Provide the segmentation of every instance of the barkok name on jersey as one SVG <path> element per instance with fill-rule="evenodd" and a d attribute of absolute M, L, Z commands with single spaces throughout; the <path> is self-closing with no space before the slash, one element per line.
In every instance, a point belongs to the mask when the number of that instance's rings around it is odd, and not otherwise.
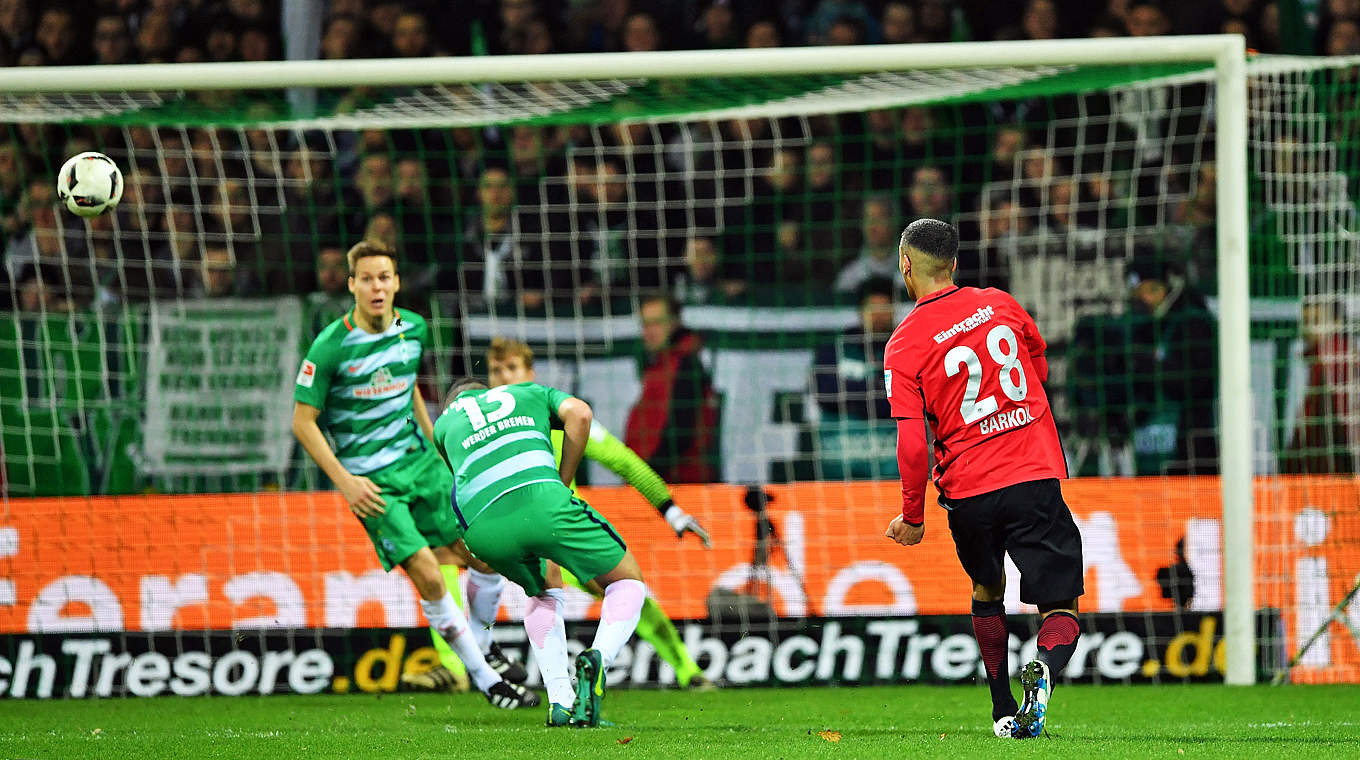
<path fill-rule="evenodd" d="M 998 413 L 979 421 L 979 432 L 986 435 L 1024 426 L 1034 421 L 1027 407 L 1021 407 L 1015 410 Z"/>
<path fill-rule="evenodd" d="M 507 418 L 480 430 L 463 439 L 460 444 L 463 449 L 467 449 L 493 435 L 513 427 L 535 426 L 535 421 L 531 416 L 520 415 Z"/>

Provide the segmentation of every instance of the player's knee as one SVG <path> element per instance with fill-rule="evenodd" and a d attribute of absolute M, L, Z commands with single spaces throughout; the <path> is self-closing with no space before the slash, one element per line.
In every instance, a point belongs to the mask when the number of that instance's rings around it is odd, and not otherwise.
<path fill-rule="evenodd" d="M 1045 617 L 1052 613 L 1063 612 L 1074 615 L 1077 613 L 1077 599 L 1072 599 L 1055 602 L 1037 604 L 1037 607 L 1040 614 Z"/>
<path fill-rule="evenodd" d="M 1002 581 L 996 584 L 987 585 L 976 583 L 973 584 L 973 600 L 981 602 L 991 602 L 1000 601 L 1004 598 L 1005 586 L 1004 578 Z"/>

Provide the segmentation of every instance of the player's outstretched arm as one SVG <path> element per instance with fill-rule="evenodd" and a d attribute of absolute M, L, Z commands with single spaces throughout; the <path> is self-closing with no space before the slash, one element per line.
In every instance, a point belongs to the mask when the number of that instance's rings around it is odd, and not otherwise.
<path fill-rule="evenodd" d="M 695 519 L 674 503 L 669 487 L 661 476 L 635 452 L 597 422 L 593 422 L 585 451 L 585 456 L 599 462 L 619 476 L 643 495 L 666 521 L 679 538 L 683 538 L 686 532 L 696 534 L 707 549 L 711 547 L 709 535 Z"/>
<path fill-rule="evenodd" d="M 561 402 L 557 409 L 558 416 L 562 422 L 564 435 L 559 471 L 564 484 L 570 485 L 574 479 L 588 442 L 593 415 L 591 408 L 586 402 L 574 397 L 569 397 Z"/>
<path fill-rule="evenodd" d="M 384 512 L 385 503 L 380 494 L 381 488 L 365 477 L 352 475 L 341 464 L 327 442 L 317 423 L 321 410 L 300 402 L 295 402 L 292 426 L 292 432 L 310 456 L 340 490 L 352 512 L 362 518 L 379 515 Z"/>

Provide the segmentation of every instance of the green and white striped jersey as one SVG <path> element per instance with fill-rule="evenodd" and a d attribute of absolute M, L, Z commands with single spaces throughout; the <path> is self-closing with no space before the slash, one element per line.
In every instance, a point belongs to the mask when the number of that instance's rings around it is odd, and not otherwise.
<path fill-rule="evenodd" d="M 373 334 L 355 325 L 352 311 L 324 328 L 310 346 L 296 379 L 294 400 L 322 410 L 317 424 L 332 437 L 340 464 L 353 475 L 369 474 L 394 463 L 421 446 L 419 429 L 413 415 L 413 397 L 420 360 L 430 341 L 428 323 L 419 315 L 400 309 L 391 325 L 381 334 Z"/>
<path fill-rule="evenodd" d="M 540 482 L 560 482 L 549 431 L 562 425 L 556 409 L 571 395 L 554 388 L 528 382 L 461 393 L 434 424 L 435 446 L 454 472 L 455 508 L 464 526 L 469 525 L 499 497 L 521 487 Z"/>

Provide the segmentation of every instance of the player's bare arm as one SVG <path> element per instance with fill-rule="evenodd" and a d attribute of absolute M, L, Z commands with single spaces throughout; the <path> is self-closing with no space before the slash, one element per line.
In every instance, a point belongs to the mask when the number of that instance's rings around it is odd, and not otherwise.
<path fill-rule="evenodd" d="M 557 412 L 563 424 L 564 437 L 559 472 L 565 485 L 570 484 L 574 479 L 588 441 L 593 414 L 591 408 L 586 402 L 573 397 L 565 400 L 559 405 Z"/>
<path fill-rule="evenodd" d="M 433 441 L 434 437 L 434 424 L 420 390 L 419 385 L 416 385 L 413 390 L 413 413 L 416 421 L 421 431 L 425 436 L 427 440 Z"/>
<path fill-rule="evenodd" d="M 353 475 L 346 471 L 330 447 L 317 423 L 321 409 L 296 401 L 292 423 L 292 431 L 307 453 L 340 490 L 352 512 L 362 518 L 383 514 L 386 503 L 381 496 L 381 488 L 366 477 Z"/>

